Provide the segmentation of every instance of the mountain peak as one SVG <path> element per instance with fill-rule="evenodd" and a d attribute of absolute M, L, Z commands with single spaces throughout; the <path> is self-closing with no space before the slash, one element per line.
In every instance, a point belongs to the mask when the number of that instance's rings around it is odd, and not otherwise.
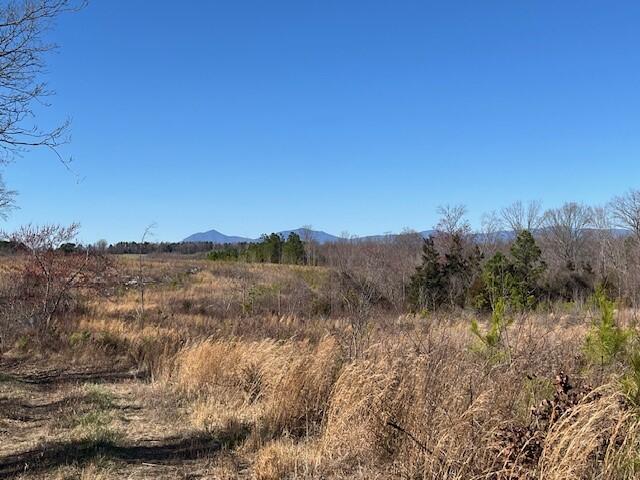
<path fill-rule="evenodd" d="M 182 242 L 209 242 L 221 244 L 229 244 L 259 242 L 260 238 L 250 238 L 238 236 L 232 236 L 226 235 L 214 229 L 208 231 L 195 233 L 185 238 Z M 285 230 L 276 232 L 286 240 L 291 233 L 297 233 L 303 240 L 313 240 L 321 244 L 331 242 L 337 241 L 338 237 L 323 231 L 309 229 L 301 227 L 293 230 Z"/>
<path fill-rule="evenodd" d="M 235 236 L 229 236 L 224 234 L 214 229 L 203 232 L 199 232 L 191 235 L 185 238 L 182 242 L 208 242 L 224 244 L 227 243 L 231 244 L 236 243 L 250 242 L 254 240 L 245 237 Z"/>

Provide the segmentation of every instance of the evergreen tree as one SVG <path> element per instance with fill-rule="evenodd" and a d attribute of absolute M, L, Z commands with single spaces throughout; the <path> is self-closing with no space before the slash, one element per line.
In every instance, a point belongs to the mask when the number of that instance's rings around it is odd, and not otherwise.
<path fill-rule="evenodd" d="M 263 241 L 264 245 L 264 261 L 277 264 L 281 262 L 282 256 L 282 251 L 283 241 L 281 236 L 276 233 L 273 233 L 265 237 Z"/>
<path fill-rule="evenodd" d="M 513 276 L 513 266 L 507 257 L 498 251 L 492 258 L 488 260 L 484 266 L 482 273 L 482 278 L 484 285 L 484 290 L 477 300 L 478 306 L 484 308 L 493 308 L 498 300 L 504 299 L 508 298 L 511 294 L 514 283 Z"/>
<path fill-rule="evenodd" d="M 279 234 L 273 233 L 269 235 L 263 234 L 260 239 L 260 242 L 251 244 L 248 247 L 244 256 L 248 262 L 268 263 L 280 263 L 282 256 L 283 241 Z"/>
<path fill-rule="evenodd" d="M 445 255 L 444 275 L 446 280 L 448 296 L 451 306 L 457 305 L 464 306 L 464 291 L 465 277 L 468 270 L 468 264 L 465 256 L 461 236 L 455 233 L 451 238 L 449 250 Z"/>
<path fill-rule="evenodd" d="M 448 298 L 451 306 L 457 306 L 463 308 L 465 305 L 469 291 L 477 272 L 480 270 L 480 261 L 482 256 L 477 246 L 472 250 L 471 254 L 467 254 L 462 235 L 458 233 L 454 233 L 450 239 L 449 251 L 445 255 L 445 262 L 443 272 Z"/>
<path fill-rule="evenodd" d="M 283 263 L 294 264 L 304 264 L 305 260 L 305 249 L 304 244 L 298 234 L 294 232 L 291 232 L 282 247 L 282 258 Z"/>
<path fill-rule="evenodd" d="M 482 277 L 484 285 L 483 291 L 476 300 L 480 307 L 494 307 L 498 299 L 506 299 L 511 306 L 520 309 L 527 309 L 533 307 L 537 300 L 536 296 L 540 278 L 546 267 L 541 258 L 542 253 L 530 232 L 522 229 L 510 249 L 511 259 L 498 252 L 484 265 Z"/>
<path fill-rule="evenodd" d="M 423 309 L 434 310 L 438 308 L 442 304 L 445 299 L 445 279 L 443 269 L 440 260 L 440 256 L 435 246 L 433 238 L 430 237 L 424 240 L 422 251 L 422 263 L 416 269 L 410 280 L 408 295 L 409 303 L 414 311 L 418 311 Z"/>
<path fill-rule="evenodd" d="M 512 258 L 512 274 L 514 282 L 512 294 L 512 301 L 517 305 L 524 307 L 531 307 L 535 302 L 535 296 L 538 286 L 539 281 L 547 266 L 541 258 L 542 254 L 541 250 L 536 243 L 534 238 L 528 230 L 524 230 L 519 233 L 510 250 Z"/>

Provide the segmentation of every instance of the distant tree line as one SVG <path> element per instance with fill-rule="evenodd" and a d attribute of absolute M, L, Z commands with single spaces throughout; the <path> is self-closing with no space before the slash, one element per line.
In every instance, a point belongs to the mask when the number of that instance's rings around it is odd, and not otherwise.
<path fill-rule="evenodd" d="M 286 239 L 281 235 L 274 233 L 262 235 L 259 242 L 233 245 L 226 245 L 216 248 L 209 252 L 207 256 L 210 260 L 235 261 L 242 261 L 255 263 L 294 264 L 304 264 L 306 260 L 305 246 L 300 237 L 297 233 L 291 232 Z"/>
<path fill-rule="evenodd" d="M 516 202 L 507 207 L 483 216 L 480 230 L 472 231 L 466 216 L 466 208 L 461 205 L 440 207 L 438 211 L 440 217 L 432 235 L 425 239 L 416 232 L 409 231 L 375 240 L 354 240 L 345 235 L 344 240 L 318 247 L 318 263 L 351 274 L 379 293 L 400 311 L 408 307 L 415 311 L 468 307 L 492 309 L 499 298 L 511 308 L 532 309 L 555 302 L 584 302 L 600 287 L 611 297 L 633 307 L 640 307 L 640 190 L 631 190 L 601 206 L 594 207 L 572 201 L 545 211 L 540 202 Z"/>
<path fill-rule="evenodd" d="M 469 307 L 492 309 L 499 299 L 513 308 L 530 309 L 557 301 L 583 302 L 600 286 L 610 297 L 620 299 L 630 306 L 640 307 L 640 190 L 631 190 L 598 207 L 572 202 L 545 211 L 539 202 L 517 203 L 483 216 L 480 231 L 472 231 L 463 205 L 443 206 L 438 211 L 440 218 L 431 235 L 426 239 L 416 232 L 408 231 L 375 239 L 357 239 L 345 234 L 336 242 L 318 244 L 313 238 L 292 233 L 286 238 L 274 233 L 262 236 L 258 242 L 222 245 L 209 242 L 178 243 L 124 242 L 108 245 L 103 240 L 90 247 L 115 254 L 168 253 L 206 255 L 210 260 L 223 261 L 317 265 L 330 267 L 340 273 L 363 298 L 353 304 L 375 301 L 401 311 L 408 307 L 415 311 Z M 58 247 L 67 251 L 89 247 L 70 244 Z M 4 251 L 16 248 L 4 245 Z"/>
<path fill-rule="evenodd" d="M 543 303 L 558 301 L 584 301 L 599 288 L 634 307 L 640 305 L 640 190 L 631 190 L 600 207 L 592 207 L 571 201 L 559 207 L 543 211 L 539 202 L 531 202 L 527 205 L 520 202 L 484 217 L 482 233 L 471 233 L 465 218 L 466 209 L 462 206 L 440 208 L 441 219 L 434 235 L 423 242 L 421 260 L 408 284 L 408 303 L 413 310 L 472 305 L 481 308 L 493 308 L 499 299 L 516 309 L 532 309 Z"/>
<path fill-rule="evenodd" d="M 107 252 L 113 254 L 141 254 L 167 253 L 188 254 L 205 253 L 221 246 L 212 242 L 144 242 L 128 241 L 126 242 L 119 242 L 104 247 Z"/>

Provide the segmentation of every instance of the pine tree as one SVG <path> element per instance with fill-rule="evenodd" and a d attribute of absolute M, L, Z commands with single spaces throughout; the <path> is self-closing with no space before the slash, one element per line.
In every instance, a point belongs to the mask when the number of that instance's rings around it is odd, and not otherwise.
<path fill-rule="evenodd" d="M 510 259 L 498 251 L 484 266 L 482 277 L 485 288 L 476 300 L 480 307 L 493 307 L 497 299 L 504 298 L 513 307 L 519 309 L 527 309 L 535 306 L 539 280 L 547 267 L 541 258 L 542 254 L 533 237 L 526 229 L 519 233 L 510 250 Z"/>
<path fill-rule="evenodd" d="M 454 234 L 451 238 L 449 250 L 445 255 L 444 275 L 446 280 L 449 299 L 451 305 L 464 306 L 464 288 L 465 278 L 468 268 L 467 260 L 465 256 L 460 235 Z"/>
<path fill-rule="evenodd" d="M 294 264 L 303 264 L 305 261 L 305 249 L 304 244 L 298 234 L 294 232 L 291 232 L 282 247 L 282 258 L 283 263 Z"/>
<path fill-rule="evenodd" d="M 462 236 L 458 233 L 454 233 L 450 238 L 449 250 L 445 255 L 445 261 L 443 272 L 446 284 L 447 293 L 451 306 L 456 306 L 464 308 L 470 288 L 476 275 L 479 270 L 480 261 L 482 256 L 478 247 L 473 248 L 470 254 L 467 253 Z"/>
<path fill-rule="evenodd" d="M 500 252 L 498 252 L 485 263 L 482 273 L 482 278 L 484 285 L 484 291 L 481 296 L 477 301 L 480 307 L 487 308 L 489 307 L 494 308 L 498 300 L 509 298 L 514 284 L 513 275 L 513 266 L 507 257 Z"/>
<path fill-rule="evenodd" d="M 280 263 L 282 256 L 282 243 L 283 245 L 282 237 L 276 233 L 273 233 L 264 239 L 265 257 L 266 261 L 272 263 Z"/>
<path fill-rule="evenodd" d="M 439 254 L 435 246 L 433 238 L 430 237 L 424 240 L 422 251 L 422 262 L 410 280 L 408 296 L 409 301 L 414 311 L 419 311 L 424 309 L 435 310 L 442 304 L 445 299 L 445 280 Z"/>
<path fill-rule="evenodd" d="M 510 250 L 512 261 L 513 278 L 514 282 L 512 294 L 512 302 L 522 307 L 531 307 L 535 302 L 535 294 L 538 288 L 538 283 L 547 266 L 541 258 L 542 254 L 541 250 L 536 243 L 534 238 L 529 231 L 524 230 L 519 233 Z"/>

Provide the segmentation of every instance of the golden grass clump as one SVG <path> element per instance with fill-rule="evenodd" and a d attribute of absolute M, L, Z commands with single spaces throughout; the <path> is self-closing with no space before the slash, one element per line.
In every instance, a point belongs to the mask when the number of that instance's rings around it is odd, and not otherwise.
<path fill-rule="evenodd" d="M 185 340 L 184 336 L 175 329 L 163 327 L 151 324 L 137 327 L 126 321 L 111 318 L 91 319 L 80 319 L 78 326 L 79 330 L 91 332 L 95 342 L 108 353 L 125 355 L 137 367 L 150 373 L 154 379 L 162 376 L 164 368 L 171 363 L 170 360 L 182 346 Z"/>
<path fill-rule="evenodd" d="M 486 441 L 492 433 L 487 425 L 491 416 L 490 391 L 481 392 L 473 398 L 465 391 L 465 358 L 439 348 L 428 355 L 407 350 L 406 345 L 399 345 L 395 350 L 353 363 L 345 368 L 337 381 L 331 396 L 321 445 L 326 456 L 343 465 L 349 464 L 356 468 L 362 465 L 391 464 L 398 473 L 409 476 L 428 474 L 438 479 L 440 474 L 450 478 L 464 478 L 472 472 L 471 466 L 482 450 L 476 448 L 478 442 Z"/>
<path fill-rule="evenodd" d="M 318 449 L 316 445 L 301 442 L 297 443 L 289 438 L 282 438 L 268 443 L 262 448 L 258 452 L 253 463 L 253 472 L 256 480 L 279 480 L 285 478 L 318 478 L 322 476 L 319 470 L 321 460 L 318 454 Z"/>
<path fill-rule="evenodd" d="M 252 424 L 259 442 L 279 434 L 308 435 L 316 431 L 322 419 L 329 395 L 342 360 L 341 353 L 335 341 L 329 336 L 316 345 L 303 341 L 278 342 L 273 340 L 250 342 L 239 340 L 207 340 L 187 348 L 177 355 L 172 380 L 179 391 L 198 400 L 194 413 L 196 423 L 205 428 L 222 428 L 229 423 L 229 417 L 219 411 L 229 411 L 229 405 L 233 405 L 233 414 Z"/>
<path fill-rule="evenodd" d="M 260 378 L 253 376 L 252 371 L 257 368 L 265 369 L 269 367 L 276 367 L 273 362 L 281 362 L 287 354 L 291 355 L 291 347 L 287 345 L 279 345 L 276 341 L 268 339 L 261 341 L 243 341 L 239 339 L 222 339 L 220 340 L 206 340 L 193 345 L 186 348 L 177 355 L 175 361 L 175 371 L 172 378 L 179 389 L 189 395 L 203 395 L 222 388 L 244 392 L 245 400 L 249 401 L 251 396 L 260 394 L 255 390 L 260 388 L 259 382 Z"/>
<path fill-rule="evenodd" d="M 262 421 L 265 432 L 274 435 L 284 432 L 298 436 L 316 434 L 323 418 L 334 383 L 342 364 L 342 355 L 335 340 L 331 337 L 325 337 L 317 346 L 304 346 L 300 355 L 291 356 L 284 369 L 267 372 L 272 376 L 268 381 L 268 394 L 265 404 L 265 415 Z"/>
<path fill-rule="evenodd" d="M 550 478 L 557 480 L 591 478 L 595 471 L 599 473 L 597 478 L 608 480 L 627 479 L 637 479 L 640 475 L 640 412 L 630 406 L 621 392 L 618 384 L 613 382 L 596 389 L 578 405 L 570 410 L 551 427 L 545 439 L 545 444 L 539 464 L 540 478 Z"/>

